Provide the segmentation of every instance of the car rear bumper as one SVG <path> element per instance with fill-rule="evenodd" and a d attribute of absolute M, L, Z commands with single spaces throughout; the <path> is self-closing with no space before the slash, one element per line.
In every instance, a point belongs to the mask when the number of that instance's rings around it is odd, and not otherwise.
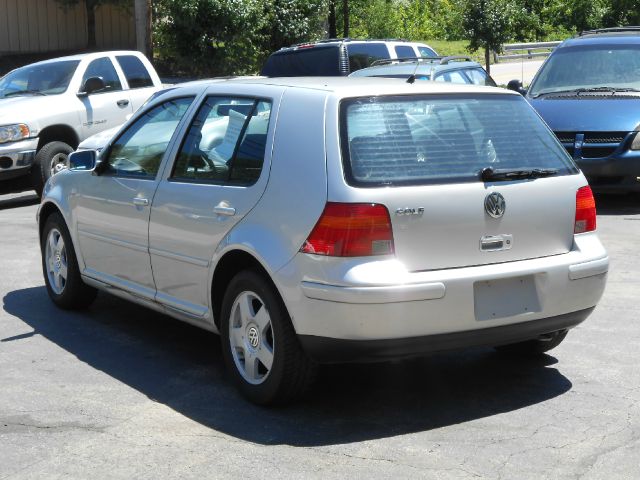
<path fill-rule="evenodd" d="M 372 362 L 425 355 L 431 353 L 473 347 L 504 345 L 534 339 L 549 333 L 574 327 L 586 319 L 595 308 L 591 307 L 583 310 L 528 322 L 467 331 L 405 338 L 373 340 L 360 340 L 340 339 L 300 334 L 299 339 L 303 348 L 310 357 L 320 363 Z"/>
<path fill-rule="evenodd" d="M 314 351 L 329 339 L 360 342 L 397 340 L 401 343 L 412 343 L 405 339 L 461 333 L 463 337 L 491 328 L 511 326 L 524 332 L 522 339 L 531 338 L 528 325 L 539 320 L 570 317 L 577 312 L 587 311 L 596 305 L 604 292 L 609 263 L 606 252 L 595 233 L 575 235 L 574 249 L 565 254 L 519 261 L 433 271 L 397 273 L 403 267 L 392 259 L 364 262 L 356 258 L 349 264 L 345 260 L 299 254 L 274 276 L 297 332 Z M 562 322 L 552 325 L 551 331 L 570 327 Z"/>

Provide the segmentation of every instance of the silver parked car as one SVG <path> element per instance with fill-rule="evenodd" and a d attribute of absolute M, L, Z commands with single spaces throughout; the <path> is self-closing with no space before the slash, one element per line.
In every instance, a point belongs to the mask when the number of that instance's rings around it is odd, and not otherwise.
<path fill-rule="evenodd" d="M 387 79 L 300 78 L 242 80 L 182 87 L 161 93 L 140 110 L 108 144 L 97 162 L 94 150 L 71 155 L 72 169 L 50 178 L 38 213 L 44 276 L 50 298 L 61 308 L 87 307 L 101 289 L 222 335 L 224 361 L 240 390 L 252 401 L 265 404 L 291 400 L 309 387 L 318 363 L 381 360 L 477 345 L 495 346 L 504 351 L 539 354 L 559 345 L 568 331 L 589 316 L 604 291 L 609 259 L 597 236 L 595 202 L 585 179 L 550 131 L 521 96 L 507 90 L 426 82 L 411 84 Z"/>

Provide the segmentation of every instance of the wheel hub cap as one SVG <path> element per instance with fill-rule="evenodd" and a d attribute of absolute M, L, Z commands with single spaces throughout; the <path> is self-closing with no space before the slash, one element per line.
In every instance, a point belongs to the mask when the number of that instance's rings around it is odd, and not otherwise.
<path fill-rule="evenodd" d="M 253 325 L 248 328 L 247 332 L 247 336 L 250 346 L 255 349 L 259 347 L 260 341 L 260 335 L 258 330 L 256 326 Z"/>

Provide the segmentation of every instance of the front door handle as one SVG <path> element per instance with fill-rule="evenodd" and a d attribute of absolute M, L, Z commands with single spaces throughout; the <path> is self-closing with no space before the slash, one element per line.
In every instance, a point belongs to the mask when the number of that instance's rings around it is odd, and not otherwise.
<path fill-rule="evenodd" d="M 135 197 L 133 199 L 133 204 L 137 206 L 147 206 L 149 205 L 149 201 L 147 198 Z"/>
<path fill-rule="evenodd" d="M 125 99 L 117 101 L 117 105 L 120 107 L 125 107 L 129 105 L 129 100 Z"/>
<path fill-rule="evenodd" d="M 235 215 L 236 211 L 235 208 L 231 207 L 227 202 L 221 202 L 213 208 L 214 213 L 218 215 L 231 216 Z"/>

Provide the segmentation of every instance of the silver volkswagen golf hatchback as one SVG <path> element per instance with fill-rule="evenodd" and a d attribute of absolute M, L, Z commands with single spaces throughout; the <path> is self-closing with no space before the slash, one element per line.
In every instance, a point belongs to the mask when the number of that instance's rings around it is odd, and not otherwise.
<path fill-rule="evenodd" d="M 173 88 L 155 97 L 116 134 L 101 153 L 85 151 L 72 154 L 72 168 L 48 181 L 38 215 L 44 277 L 49 295 L 58 307 L 73 309 L 89 306 L 101 289 L 221 335 L 224 363 L 241 392 L 253 402 L 267 404 L 289 401 L 306 391 L 320 363 L 378 361 L 470 346 L 492 346 L 501 351 L 538 355 L 555 347 L 593 311 L 605 288 L 609 257 L 596 235 L 596 204 L 586 180 L 554 136 L 520 94 L 494 88 L 368 78 L 291 78 L 241 80 Z"/>

